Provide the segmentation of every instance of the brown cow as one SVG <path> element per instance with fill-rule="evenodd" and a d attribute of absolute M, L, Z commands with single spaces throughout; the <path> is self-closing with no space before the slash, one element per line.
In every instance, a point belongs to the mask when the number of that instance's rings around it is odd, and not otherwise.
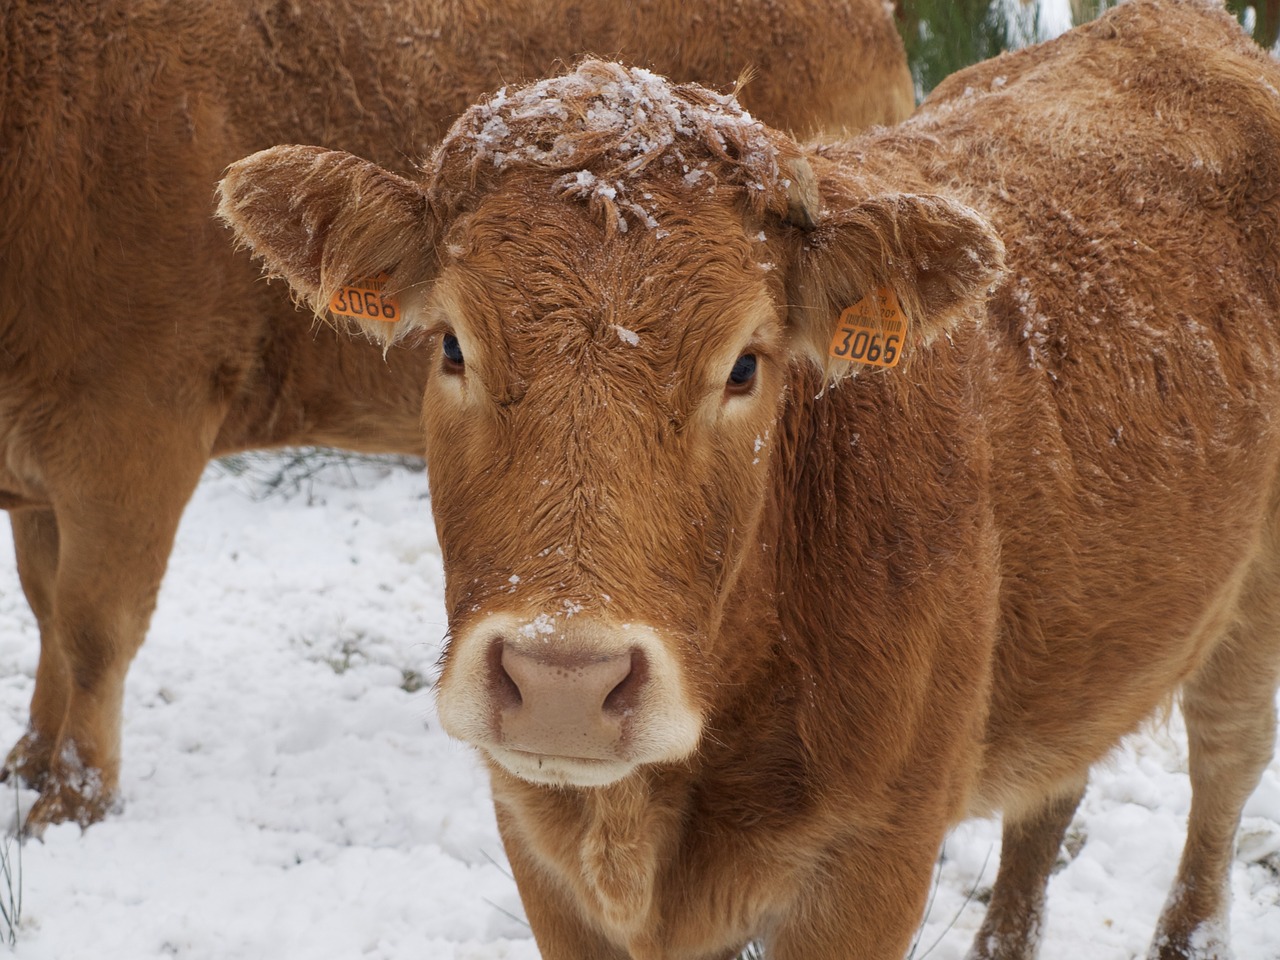
<path fill-rule="evenodd" d="M 1193 796 L 1187 847 L 1151 952 L 1159 960 L 1226 957 L 1227 879 L 1240 809 L 1273 751 L 1280 634 L 1280 70 L 1218 5 L 1198 0 L 1136 0 L 1055 41 L 954 76 L 903 126 L 812 149 L 749 121 L 729 99 L 600 61 L 472 108 L 455 126 L 417 183 L 345 154 L 282 146 L 232 166 L 220 210 L 269 268 L 317 307 L 348 279 L 386 271 L 431 361 L 423 422 L 435 517 L 446 570 L 451 639 L 438 692 L 442 723 L 488 758 L 501 830 L 538 944 L 547 960 L 723 960 L 757 937 L 773 960 L 888 960 L 902 956 L 922 910 L 943 832 L 962 817 L 1004 810 L 1004 858 L 973 958 L 1032 958 L 1047 876 L 1092 764 L 1180 690 L 1189 732 Z M 830 352 L 898 366 L 854 372 Z"/>
<path fill-rule="evenodd" d="M 542 73 L 583 50 L 616 51 L 680 76 L 728 86 L 753 64 L 764 78 L 741 92 L 762 116 L 803 133 L 900 119 L 913 105 L 902 45 L 880 0 L 621 1 L 477 0 L 462 5 L 441 0 L 180 3 L 151 0 L 54 4 L 9 0 L 0 11 L 0 507 L 10 510 L 23 586 L 40 625 L 42 645 L 29 728 L 6 764 L 42 791 L 28 823 L 98 819 L 112 802 L 119 762 L 120 708 L 125 671 L 145 632 L 180 514 L 208 458 L 247 448 L 300 444 L 421 453 L 420 404 L 428 356 L 396 348 L 389 353 L 321 331 L 291 305 L 283 289 L 266 289 L 246 256 L 233 254 L 222 227 L 212 221 L 214 185 L 228 161 L 280 141 L 306 140 L 360 152 L 402 172 L 410 172 L 472 99 L 508 79 Z"/>

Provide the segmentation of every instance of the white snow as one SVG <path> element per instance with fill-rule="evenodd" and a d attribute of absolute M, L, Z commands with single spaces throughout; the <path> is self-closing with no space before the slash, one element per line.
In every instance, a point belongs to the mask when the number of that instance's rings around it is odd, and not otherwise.
<path fill-rule="evenodd" d="M 499 169 L 528 167 L 561 172 L 553 187 L 559 195 L 601 202 L 611 210 L 618 231 L 628 231 L 627 213 L 651 231 L 659 228 L 642 179 L 651 165 L 681 169 L 686 189 L 715 190 L 718 178 L 705 156 L 727 159 L 731 146 L 738 158 L 732 163 L 748 188 L 759 192 L 785 190 L 775 147 L 763 125 L 746 112 L 732 96 L 692 86 L 678 87 L 645 69 L 587 60 L 570 73 L 512 90 L 504 88 L 488 100 L 471 106 L 455 123 L 441 143 L 435 162 L 464 156 L 470 168 L 489 163 Z"/>
<path fill-rule="evenodd" d="M 620 339 L 631 347 L 638 346 L 640 342 L 640 338 L 639 334 L 632 330 L 615 324 L 610 326 Z"/>
<path fill-rule="evenodd" d="M 1072 28 L 1072 16 L 1070 0 L 1041 0 L 1038 6 L 1038 21 L 1037 26 L 1040 39 L 1051 39 Z"/>
<path fill-rule="evenodd" d="M 678 138 L 709 132 L 721 148 L 726 147 L 725 134 L 731 130 L 735 136 L 751 138 L 759 152 L 771 160 L 774 152 L 761 126 L 731 96 L 711 94 L 707 104 L 697 107 L 676 95 L 671 83 L 648 70 L 587 61 L 573 72 L 513 90 L 503 88 L 489 100 L 470 107 L 441 144 L 444 150 L 461 147 L 501 168 L 512 163 L 558 167 L 578 151 L 577 137 L 583 131 L 617 137 L 609 153 L 630 158 L 625 169 L 635 172 L 676 143 Z M 558 130 L 550 145 L 528 141 L 522 134 L 545 120 L 554 121 Z M 585 102 L 587 114 L 575 123 L 564 124 L 571 117 L 565 103 Z"/>
<path fill-rule="evenodd" d="M 549 636 L 556 632 L 555 616 L 544 613 L 540 613 L 532 620 L 521 626 L 518 631 L 522 637 L 533 639 L 538 636 Z"/>
<path fill-rule="evenodd" d="M 537 960 L 496 831 L 484 775 L 470 751 L 441 734 L 429 689 L 445 629 L 440 562 L 423 474 L 363 467 L 329 471 L 293 498 L 252 499 L 253 482 L 211 469 L 185 516 L 148 641 L 130 671 L 124 710 L 123 810 L 85 832 L 71 825 L 53 828 L 23 850 L 24 914 L 14 955 L 25 960 L 354 960 Z M 1130 739 L 1095 777 L 1070 836 L 1077 855 L 1051 880 L 1041 960 L 1129 960 L 1143 956 L 1175 871 L 1189 799 L 1183 732 L 1176 715 L 1168 728 Z M 1273 762 L 1246 809 L 1233 874 L 1232 937 L 1239 960 L 1280 958 L 1280 762 Z M 980 820 L 960 826 L 947 841 L 937 897 L 920 939 L 931 960 L 960 960 L 982 917 L 979 903 L 961 907 L 970 889 L 990 884 L 998 857 L 999 824 Z M 14 742 L 25 725 L 38 648 L 37 630 L 19 589 L 8 531 L 0 528 L 0 741 Z"/>

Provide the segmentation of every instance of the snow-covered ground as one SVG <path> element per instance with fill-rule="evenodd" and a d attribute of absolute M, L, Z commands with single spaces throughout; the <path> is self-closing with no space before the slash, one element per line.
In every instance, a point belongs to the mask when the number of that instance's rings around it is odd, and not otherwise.
<path fill-rule="evenodd" d="M 258 960 L 535 960 L 537 956 L 496 834 L 484 775 L 470 752 L 441 734 L 428 687 L 444 630 L 441 568 L 423 474 L 366 466 L 330 469 L 289 497 L 260 498 L 266 465 L 245 476 L 212 467 L 186 514 L 150 635 L 130 674 L 125 704 L 123 810 L 82 834 L 78 826 L 55 827 L 23 850 L 24 911 L 15 954 L 24 960 Z M 1053 879 L 1043 960 L 1125 960 L 1142 956 L 1177 862 L 1189 797 L 1180 719 L 1128 742 L 1095 778 L 1069 838 L 1074 857 Z M 1274 761 L 1247 809 L 1234 871 L 1234 937 L 1239 960 L 1280 959 L 1280 765 Z M 998 824 L 978 821 L 959 828 L 946 844 L 939 888 L 916 955 L 959 960 L 980 920 L 982 906 L 965 898 L 990 883 L 998 856 Z M 11 743 L 23 731 L 38 649 L 37 631 L 18 586 L 8 531 L 0 530 L 0 742 Z"/>

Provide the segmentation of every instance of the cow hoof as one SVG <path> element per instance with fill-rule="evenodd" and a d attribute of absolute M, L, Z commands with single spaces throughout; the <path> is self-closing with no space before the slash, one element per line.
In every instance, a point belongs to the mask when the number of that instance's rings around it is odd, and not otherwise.
<path fill-rule="evenodd" d="M 83 828 L 101 820 L 119 806 L 114 785 L 107 783 L 101 770 L 82 761 L 73 743 L 67 741 L 50 764 L 39 790 L 40 796 L 28 813 L 22 831 L 24 837 L 40 837 L 47 826 L 62 823 L 77 823 Z"/>
<path fill-rule="evenodd" d="M 1234 960 L 1235 955 L 1215 925 L 1204 924 L 1187 935 L 1163 935 L 1158 937 L 1152 945 L 1148 955 L 1148 960 Z"/>
<path fill-rule="evenodd" d="M 60 785 L 52 784 L 46 786 L 26 817 L 21 832 L 23 838 L 40 839 L 48 826 L 64 823 L 76 823 L 83 829 L 102 820 L 117 807 L 115 796 L 100 792 L 82 792 L 77 785 Z"/>
<path fill-rule="evenodd" d="M 50 740 L 33 731 L 29 731 L 21 737 L 11 750 L 0 773 L 0 783 L 8 782 L 11 776 L 16 776 L 25 787 L 42 792 L 50 776 L 53 746 Z"/>
<path fill-rule="evenodd" d="M 1032 960 L 1036 957 L 1038 944 L 1016 936 L 1002 937 L 997 934 L 979 935 L 963 960 Z"/>

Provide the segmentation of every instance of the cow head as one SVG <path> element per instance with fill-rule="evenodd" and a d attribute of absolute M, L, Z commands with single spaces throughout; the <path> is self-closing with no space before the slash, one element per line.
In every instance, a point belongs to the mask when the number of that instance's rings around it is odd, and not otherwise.
<path fill-rule="evenodd" d="M 943 329 L 980 299 L 1001 261 L 1000 243 L 976 214 L 943 197 L 875 193 L 813 176 L 831 166 L 748 117 L 731 98 L 613 64 L 587 60 L 570 75 L 499 95 L 465 113 L 436 152 L 418 184 L 345 154 L 304 147 L 275 147 L 232 165 L 221 187 L 221 213 L 247 245 L 321 314 L 335 289 L 357 277 L 386 274 L 401 303 L 399 323 L 362 322 L 362 329 L 385 341 L 415 330 L 419 349 L 429 354 L 423 415 L 435 518 L 445 563 L 451 637 L 438 692 L 443 725 L 520 778 L 543 784 L 594 786 L 618 781 L 641 765 L 678 761 L 695 751 L 724 671 L 735 669 L 735 637 L 722 630 L 730 605 L 747 601 L 734 586 L 759 562 L 758 529 L 772 500 L 771 470 L 792 362 L 818 362 L 831 378 L 846 372 L 826 355 L 840 310 L 880 285 L 895 289 L 920 340 Z"/>

